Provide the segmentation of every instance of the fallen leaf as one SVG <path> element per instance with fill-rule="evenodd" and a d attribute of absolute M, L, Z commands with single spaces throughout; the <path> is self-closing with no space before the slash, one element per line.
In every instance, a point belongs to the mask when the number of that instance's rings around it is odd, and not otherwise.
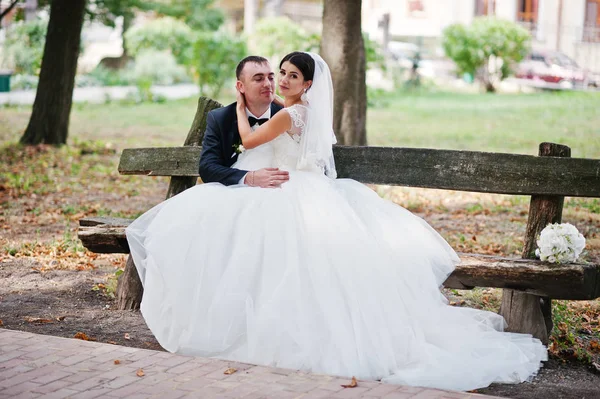
<path fill-rule="evenodd" d="M 55 320 L 49 319 L 40 318 L 30 317 L 26 317 L 24 318 L 27 322 L 32 323 L 41 323 L 39 324 L 47 323 L 51 323 Z"/>
<path fill-rule="evenodd" d="M 225 376 L 226 375 L 230 375 L 236 372 L 238 370 L 234 368 L 229 368 L 224 371 Z"/>
<path fill-rule="evenodd" d="M 55 320 L 62 321 L 67 317 L 65 316 L 60 316 L 55 318 L 57 319 Z"/>
<path fill-rule="evenodd" d="M 142 377 L 146 374 L 144 372 L 141 368 L 137 370 L 136 374 L 138 377 Z"/>
<path fill-rule="evenodd" d="M 0 327 L 3 326 L 3 323 L 1 319 L 0 320 Z"/>
<path fill-rule="evenodd" d="M 74 336 L 73 338 L 79 339 L 87 341 L 96 341 L 96 339 L 88 336 L 85 333 L 81 332 L 77 332 Z"/>
<path fill-rule="evenodd" d="M 115 345 L 118 344 L 114 341 L 107 341 L 107 343 Z"/>
<path fill-rule="evenodd" d="M 114 364 L 117 365 L 118 365 L 122 362 L 121 361 L 117 359 L 118 360 L 114 360 Z"/>
<path fill-rule="evenodd" d="M 124 339 L 129 340 L 131 339 L 129 333 L 125 333 L 124 335 Z"/>
<path fill-rule="evenodd" d="M 590 342 L 590 349 L 593 353 L 594 352 L 600 353 L 600 342 L 596 340 L 594 340 Z"/>
<path fill-rule="evenodd" d="M 358 384 L 356 378 L 353 376 L 351 381 L 350 384 L 344 385 L 340 385 L 344 388 L 354 388 L 358 386 Z"/>

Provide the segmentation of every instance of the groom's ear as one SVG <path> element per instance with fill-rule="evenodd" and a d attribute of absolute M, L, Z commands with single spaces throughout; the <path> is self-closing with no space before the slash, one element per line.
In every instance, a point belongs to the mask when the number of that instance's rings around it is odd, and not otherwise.
<path fill-rule="evenodd" d="M 242 82 L 238 80 L 237 82 L 236 80 L 236 89 L 242 93 L 243 95 L 245 92 L 244 86 Z"/>

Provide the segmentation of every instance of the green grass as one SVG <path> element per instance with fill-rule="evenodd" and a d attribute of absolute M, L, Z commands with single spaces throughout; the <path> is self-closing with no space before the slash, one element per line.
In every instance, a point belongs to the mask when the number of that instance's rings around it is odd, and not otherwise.
<path fill-rule="evenodd" d="M 537 154 L 539 142 L 548 141 L 570 146 L 574 157 L 600 158 L 600 94 L 591 92 L 520 94 L 470 94 L 439 92 L 399 92 L 385 95 L 385 101 L 376 101 L 381 107 L 369 109 L 367 128 L 369 145 L 415 147 Z M 196 108 L 196 98 L 158 103 L 129 104 L 118 102 L 103 104 L 75 104 L 72 111 L 69 140 L 101 140 L 112 144 L 119 148 L 170 145 L 177 146 L 183 143 L 193 119 Z M 28 121 L 31 106 L 4 107 L 0 113 L 0 142 L 13 142 L 18 140 Z M 226 104 L 234 100 L 228 95 L 219 100 Z"/>
<path fill-rule="evenodd" d="M 386 101 L 387 107 L 369 110 L 367 130 L 369 145 L 415 147 L 537 154 L 539 142 L 549 141 L 570 146 L 574 157 L 600 158 L 600 93 L 564 93 L 508 94 L 401 93 Z"/>

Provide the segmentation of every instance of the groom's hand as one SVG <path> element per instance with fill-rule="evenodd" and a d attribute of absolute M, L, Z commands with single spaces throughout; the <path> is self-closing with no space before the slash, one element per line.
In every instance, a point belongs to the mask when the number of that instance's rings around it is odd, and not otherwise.
<path fill-rule="evenodd" d="M 250 172 L 246 175 L 245 180 L 245 184 L 255 187 L 270 188 L 274 188 L 279 187 L 285 182 L 289 181 L 289 171 L 280 170 L 277 168 L 264 168 L 256 171 Z"/>

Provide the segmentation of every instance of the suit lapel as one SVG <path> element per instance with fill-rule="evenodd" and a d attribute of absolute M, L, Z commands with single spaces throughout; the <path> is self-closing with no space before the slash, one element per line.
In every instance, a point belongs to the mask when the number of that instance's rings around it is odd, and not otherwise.
<path fill-rule="evenodd" d="M 230 165 L 234 163 L 237 159 L 238 154 L 236 152 L 233 147 L 234 145 L 236 146 L 241 143 L 241 139 L 239 133 L 237 121 L 237 115 L 234 107 L 234 112 L 232 120 L 232 124 L 230 127 L 228 137 L 228 143 L 225 143 L 226 147 L 225 149 L 225 153 L 228 158 Z"/>

